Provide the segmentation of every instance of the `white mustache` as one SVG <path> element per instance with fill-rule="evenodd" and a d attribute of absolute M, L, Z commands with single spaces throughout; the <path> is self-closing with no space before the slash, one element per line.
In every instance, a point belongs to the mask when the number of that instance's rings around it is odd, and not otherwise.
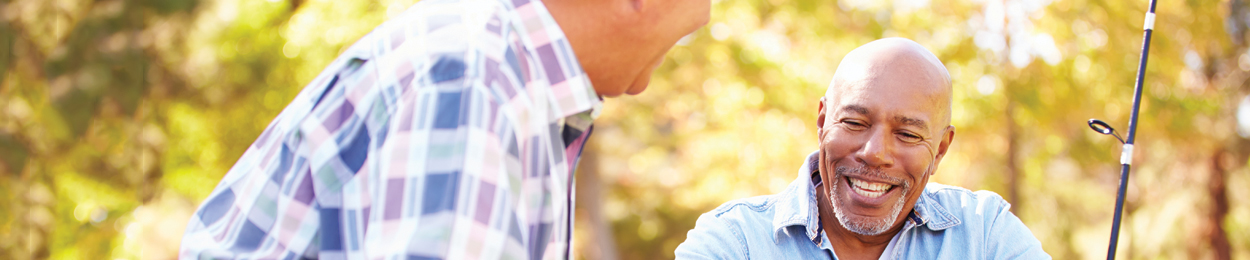
<path fill-rule="evenodd" d="M 905 190 L 909 190 L 911 183 L 904 179 L 888 176 L 880 168 L 872 168 L 860 166 L 856 167 L 844 166 L 839 166 L 835 168 L 835 178 L 840 178 L 849 174 L 851 175 L 877 178 L 886 180 L 893 183 L 900 183 L 902 188 Z"/>

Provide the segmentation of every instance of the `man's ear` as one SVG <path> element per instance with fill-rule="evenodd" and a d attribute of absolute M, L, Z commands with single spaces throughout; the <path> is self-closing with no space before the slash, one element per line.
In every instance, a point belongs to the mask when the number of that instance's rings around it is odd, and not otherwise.
<path fill-rule="evenodd" d="M 945 130 L 940 143 L 938 147 L 938 151 L 935 157 L 935 164 L 941 163 L 940 162 L 947 152 L 952 142 L 955 135 L 955 126 L 948 126 Z"/>
<path fill-rule="evenodd" d="M 823 129 L 825 125 L 826 113 L 826 108 L 825 110 L 826 102 L 826 98 L 822 97 L 819 102 L 818 109 L 817 128 L 818 140 L 823 134 Z"/>

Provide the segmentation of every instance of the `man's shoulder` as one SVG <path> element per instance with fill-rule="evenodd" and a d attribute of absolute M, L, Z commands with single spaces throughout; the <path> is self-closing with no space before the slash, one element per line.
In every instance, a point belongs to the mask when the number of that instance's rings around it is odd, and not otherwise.
<path fill-rule="evenodd" d="M 772 194 L 732 200 L 722 204 L 714 209 L 701 215 L 699 221 L 706 228 L 723 229 L 716 232 L 724 232 L 738 235 L 761 234 L 772 231 L 773 220 L 777 211 L 779 194 Z"/>
<path fill-rule="evenodd" d="M 502 39 L 505 31 L 513 29 L 514 15 L 512 7 L 499 0 L 426 0 L 414 4 L 404 11 L 385 21 L 368 34 L 364 36 L 348 50 L 349 54 L 366 55 L 372 58 L 394 59 L 386 63 L 421 62 L 420 57 L 432 58 L 471 51 L 501 52 L 509 46 Z M 463 62 L 474 63 L 473 59 L 467 59 Z"/>
<path fill-rule="evenodd" d="M 971 199 L 980 201 L 981 200 L 1006 203 L 1005 199 L 1000 195 L 995 192 L 987 190 L 983 190 L 973 191 L 966 188 L 938 183 L 928 183 L 925 188 L 924 193 L 928 196 L 945 199 Z"/>
<path fill-rule="evenodd" d="M 393 18 L 384 23 L 399 23 L 418 22 L 418 20 L 439 19 L 433 23 L 422 21 L 418 24 L 426 27 L 420 29 L 431 30 L 440 29 L 442 25 L 467 22 L 472 24 L 475 20 L 490 19 L 491 17 L 482 15 L 502 15 L 512 10 L 510 6 L 499 0 L 426 0 L 414 4 Z"/>
<path fill-rule="evenodd" d="M 956 241 L 955 245 L 962 248 L 982 248 L 983 258 L 994 259 L 1016 258 L 1021 259 L 1049 259 L 1038 241 L 1024 223 L 1010 211 L 1011 205 L 997 193 L 985 190 L 973 191 L 965 188 L 934 183 L 928 183 L 923 196 L 928 206 L 928 229 L 936 232 L 925 232 L 920 238 L 933 238 L 944 241 Z"/>
<path fill-rule="evenodd" d="M 771 194 L 731 200 L 704 214 L 706 216 L 714 218 L 735 219 L 746 216 L 757 217 L 765 217 L 762 215 L 767 215 L 766 220 L 770 220 L 772 208 L 775 206 L 778 194 Z"/>
<path fill-rule="evenodd" d="M 966 188 L 936 183 L 928 183 L 922 195 L 935 204 L 949 214 L 965 223 L 972 222 L 992 222 L 1002 211 L 1009 210 L 1011 205 L 1000 195 L 992 191 L 984 190 L 973 191 Z"/>
<path fill-rule="evenodd" d="M 745 234 L 752 230 L 752 222 L 759 222 L 759 213 L 768 211 L 772 195 L 766 195 L 732 200 L 722 204 L 714 209 L 699 216 L 694 227 L 687 232 L 686 240 L 675 249 L 675 254 L 678 259 L 745 259 L 747 254 L 745 246 L 749 237 L 757 237 L 753 234 Z"/>
<path fill-rule="evenodd" d="M 749 198 L 737 199 L 724 203 L 699 217 L 694 228 L 687 233 L 687 239 L 676 250 L 677 258 L 716 258 L 725 259 L 746 258 L 748 241 L 762 237 L 771 237 L 763 232 L 770 232 L 772 228 L 761 228 L 771 226 L 772 217 L 775 211 L 777 195 L 764 195 Z"/>

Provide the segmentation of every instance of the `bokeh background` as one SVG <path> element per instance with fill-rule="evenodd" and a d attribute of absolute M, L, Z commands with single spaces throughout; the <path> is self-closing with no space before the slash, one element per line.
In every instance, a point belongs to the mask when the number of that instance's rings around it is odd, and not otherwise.
<path fill-rule="evenodd" d="M 578 171 L 576 257 L 591 259 L 669 259 L 699 215 L 730 199 L 777 193 L 793 180 L 804 156 L 815 149 L 816 106 L 841 57 L 856 46 L 883 37 L 900 36 L 917 40 L 939 56 L 951 72 L 955 85 L 953 123 L 958 130 L 953 147 L 932 181 L 998 192 L 1014 204 L 1013 209 L 1057 259 L 1098 259 L 1105 256 L 1118 177 L 1119 144 L 1112 137 L 1096 135 L 1084 125 L 1088 118 L 1100 118 L 1126 130 L 1147 1 L 1079 0 L 789 0 L 713 0 L 711 22 L 673 47 L 643 95 L 609 99 Z M 0 259 L 169 259 L 175 256 L 187 218 L 269 122 L 340 50 L 417 0 L 330 1 L 321 0 L 1 0 L 0 5 L 0 219 Z M 1146 75 L 1146 90 L 1119 254 L 1122 259 L 1250 259 L 1250 97 L 1249 8 L 1243 0 L 1164 1 L 1159 1 L 1159 17 Z"/>

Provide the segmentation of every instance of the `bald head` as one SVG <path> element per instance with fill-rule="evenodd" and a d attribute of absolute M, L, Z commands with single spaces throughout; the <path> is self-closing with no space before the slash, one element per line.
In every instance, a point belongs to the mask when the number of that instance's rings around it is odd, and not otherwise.
<path fill-rule="evenodd" d="M 887 88 L 898 91 L 922 94 L 935 103 L 933 107 L 943 125 L 948 125 L 950 121 L 951 97 L 951 79 L 949 73 L 938 58 L 918 43 L 904 38 L 887 38 L 871 42 L 853 50 L 845 56 L 837 68 L 825 96 L 833 100 L 837 100 L 849 91 L 860 90 L 866 94 L 887 92 L 875 91 L 879 88 Z M 873 92 L 862 91 L 874 88 Z"/>

